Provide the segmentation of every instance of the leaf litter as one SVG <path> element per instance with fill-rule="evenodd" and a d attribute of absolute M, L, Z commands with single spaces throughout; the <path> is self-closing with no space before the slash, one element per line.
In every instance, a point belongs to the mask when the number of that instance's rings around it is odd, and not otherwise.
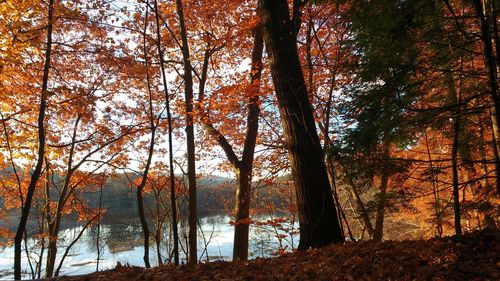
<path fill-rule="evenodd" d="M 133 266 L 118 266 L 114 269 L 81 276 L 64 276 L 56 279 L 68 281 L 107 280 L 119 281 L 124 280 L 237 280 L 425 280 L 500 280 L 500 230 L 485 230 L 464 235 L 430 240 L 402 241 L 387 241 L 380 243 L 369 241 L 352 242 L 341 245 L 334 245 L 322 248 L 295 252 L 272 258 L 259 258 L 248 261 L 217 261 L 199 264 L 195 266 L 187 265 L 176 266 L 166 265 L 149 269 Z"/>

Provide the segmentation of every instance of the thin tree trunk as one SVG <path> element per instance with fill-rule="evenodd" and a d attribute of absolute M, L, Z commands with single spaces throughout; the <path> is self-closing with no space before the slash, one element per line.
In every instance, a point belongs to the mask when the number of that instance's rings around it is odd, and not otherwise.
<path fill-rule="evenodd" d="M 254 40 L 251 58 L 252 67 L 251 71 L 250 84 L 247 90 L 248 97 L 247 108 L 248 112 L 247 117 L 247 129 L 242 158 L 237 168 L 239 185 L 237 192 L 237 200 L 235 209 L 236 213 L 236 221 L 249 218 L 249 213 L 251 197 L 252 170 L 253 166 L 256 141 L 258 133 L 258 122 L 260 111 L 260 94 L 259 90 L 262 67 L 263 39 L 262 27 L 259 24 L 254 31 Z M 233 252 L 233 259 L 248 260 L 248 236 L 249 226 L 247 222 L 242 224 L 236 224 L 235 228 Z"/>
<path fill-rule="evenodd" d="M 500 195 L 500 185 L 498 184 L 500 181 L 500 132 L 499 128 L 500 128 L 497 122 L 497 115 L 493 106 L 490 110 L 490 114 L 492 130 L 493 137 L 492 140 L 492 144 L 493 154 L 495 161 L 495 171 L 497 183 L 496 186 L 497 195 Z"/>
<path fill-rule="evenodd" d="M 150 233 L 144 209 L 143 195 L 143 191 L 148 179 L 148 175 L 154 151 L 156 132 L 157 125 L 155 123 L 153 110 L 151 85 L 149 71 L 149 59 L 147 53 L 148 53 L 146 43 L 146 35 L 148 23 L 149 9 L 149 5 L 146 8 L 143 36 L 143 48 L 146 72 L 146 84 L 148 95 L 148 112 L 150 131 L 151 132 L 150 141 L 148 149 L 148 158 L 141 177 L 141 181 L 137 187 L 137 200 L 139 217 L 143 234 L 144 255 L 143 258 L 146 268 L 150 268 L 149 249 L 149 239 Z"/>
<path fill-rule="evenodd" d="M 453 198 L 454 220 L 455 235 L 462 235 L 461 222 L 460 206 L 459 189 L 458 161 L 459 134 L 460 136 L 460 122 L 461 108 L 460 104 L 461 100 L 460 93 L 456 91 L 450 74 L 449 77 L 449 90 L 456 98 L 457 109 L 456 110 L 456 115 L 454 118 L 454 132 L 453 136 L 452 157 L 453 184 Z"/>
<path fill-rule="evenodd" d="M 63 185 L 59 195 L 59 199 L 58 199 L 53 221 L 48 221 L 49 237 L 48 251 L 47 256 L 46 277 L 52 277 L 53 275 L 57 253 L 57 242 L 61 224 L 61 220 L 63 215 L 63 211 L 67 201 L 70 195 L 73 191 L 73 189 L 70 185 L 71 178 L 77 167 L 73 167 L 73 159 L 75 152 L 75 148 L 77 141 L 76 139 L 77 137 L 78 126 L 81 119 L 81 114 L 78 114 L 74 125 L 71 139 L 72 141 L 70 148 L 67 165 L 66 175 L 65 176 Z M 48 199 L 48 194 L 46 194 L 46 195 Z"/>
<path fill-rule="evenodd" d="M 348 221 L 344 210 L 342 207 L 338 194 L 337 182 L 337 178 L 334 163 L 333 157 L 327 157 L 327 169 L 330 176 L 330 181 L 333 188 L 333 193 L 335 202 L 337 209 L 337 213 L 338 213 L 340 217 L 339 219 L 339 223 L 341 227 L 342 235 L 345 236 L 345 232 L 342 221 L 343 219 L 346 229 L 347 227 L 347 232 L 351 240 L 351 241 L 355 241 L 355 239 L 353 235 Z"/>
<path fill-rule="evenodd" d="M 224 136 L 210 123 L 209 112 L 204 113 L 204 128 L 208 134 L 213 137 L 224 151 L 228 160 L 234 168 L 238 182 L 235 211 L 235 227 L 233 247 L 233 259 L 248 260 L 248 235 L 249 227 L 248 223 L 251 198 L 252 171 L 253 167 L 255 147 L 258 133 L 258 121 L 260 113 L 260 81 L 262 70 L 263 36 L 262 26 L 258 25 L 254 31 L 254 41 L 252 50 L 251 61 L 250 82 L 246 90 L 247 102 L 247 126 L 244 145 L 241 160 L 239 160 L 235 153 L 233 148 Z M 203 66 L 202 76 L 199 89 L 199 98 L 200 102 L 204 102 L 204 88 L 208 66 L 208 59 L 211 52 L 207 49 Z"/>
<path fill-rule="evenodd" d="M 480 143 L 479 147 L 478 147 L 481 159 L 481 167 L 485 175 L 489 174 L 488 162 L 487 157 L 486 148 L 488 143 L 485 136 L 485 125 L 483 122 L 482 116 L 481 115 L 477 115 L 478 120 L 477 120 L 479 128 L 480 136 L 480 140 L 479 138 Z M 488 177 L 487 177 L 483 179 L 483 184 L 486 188 L 490 188 L 492 186 Z"/>
<path fill-rule="evenodd" d="M 385 208 L 387 197 L 387 190 L 389 179 L 389 171 L 385 168 L 382 169 L 381 181 L 379 191 L 377 195 L 376 216 L 375 221 L 375 227 L 374 231 L 373 240 L 380 243 L 383 239 L 384 230 Z M 389 159 L 389 146 L 386 142 L 383 155 L 385 159 Z"/>
<path fill-rule="evenodd" d="M 196 264 L 198 260 L 197 253 L 197 215 L 196 186 L 195 144 L 194 140 L 193 107 L 193 82 L 192 67 L 190 59 L 190 54 L 184 17 L 182 0 L 176 0 L 177 12 L 179 19 L 180 33 L 182 45 L 181 48 L 183 59 L 184 72 L 183 76 L 184 84 L 186 119 L 186 124 L 185 128 L 186 134 L 187 156 L 187 163 L 188 167 L 187 172 L 188 179 L 189 217 L 188 250 L 189 263 Z"/>
<path fill-rule="evenodd" d="M 154 4 L 156 25 L 157 45 L 160 62 L 160 65 L 164 88 L 166 107 L 168 127 L 168 141 L 169 159 L 170 181 L 170 197 L 171 201 L 172 221 L 174 264 L 179 265 L 179 251 L 178 247 L 179 241 L 178 233 L 177 212 L 176 200 L 175 185 L 175 177 L 173 163 L 173 155 L 172 118 L 170 108 L 170 99 L 168 91 L 168 85 L 166 79 L 165 63 L 163 55 L 162 45 L 161 41 L 160 24 L 158 6 L 157 0 L 154 0 Z"/>
<path fill-rule="evenodd" d="M 97 215 L 92 218 L 84 225 L 82 229 L 72 242 L 68 246 L 65 250 L 57 268 L 55 271 L 54 275 L 55 277 L 59 276 L 59 273 L 61 269 L 65 259 L 69 253 L 71 249 L 79 240 L 87 229 L 91 224 L 99 215 L 98 213 Z"/>
<path fill-rule="evenodd" d="M 28 188 L 26 197 L 22 211 L 21 216 L 14 240 L 14 279 L 21 279 L 21 250 L 23 235 L 25 231 L 36 186 L 42 170 L 45 153 L 45 111 L 47 106 L 49 73 L 51 62 L 52 36 L 53 24 L 53 12 L 54 0 L 49 0 L 48 6 L 47 43 L 45 54 L 45 59 L 42 82 L 41 97 L 37 123 L 38 127 L 38 151 L 37 162 L 32 174 Z"/>
<path fill-rule="evenodd" d="M 330 154 L 326 156 L 326 160 L 325 162 L 330 183 L 332 190 L 333 197 L 336 207 L 337 213 L 339 216 L 339 223 L 341 230 L 342 235 L 345 236 L 345 232 L 343 222 L 342 224 L 342 219 L 344 220 L 345 224 L 348 229 L 349 234 L 350 230 L 347 219 L 346 220 L 345 214 L 341 207 L 340 201 L 338 196 L 338 192 L 336 178 L 335 166 L 333 158 Z M 329 145 L 325 140 L 325 147 L 329 147 Z M 352 235 L 349 236 L 352 238 Z"/>
<path fill-rule="evenodd" d="M 100 260 L 101 256 L 101 247 L 100 242 L 101 226 L 102 210 L 102 206 L 103 188 L 104 182 L 101 182 L 101 184 L 99 190 L 99 198 L 98 205 L 99 215 L 97 219 L 97 223 L 96 246 L 97 257 L 96 264 L 96 272 L 99 271 Z"/>
<path fill-rule="evenodd" d="M 435 169 L 433 165 L 431 153 L 429 146 L 428 136 L 426 130 L 424 130 L 424 134 L 426 142 L 426 146 L 431 173 L 431 182 L 433 189 L 434 202 L 433 207 L 435 217 L 436 221 L 436 227 L 437 237 L 441 238 L 443 233 L 442 220 L 442 211 L 440 207 L 439 189 L 436 180 Z"/>
<path fill-rule="evenodd" d="M 164 216 L 161 212 L 163 204 L 162 203 L 163 201 L 161 197 L 162 191 L 161 187 L 157 189 L 153 187 L 153 190 L 155 198 L 155 203 L 156 221 L 156 225 L 154 237 L 155 240 L 158 264 L 158 266 L 162 266 L 163 264 L 163 259 L 161 253 L 161 240 L 163 228 Z"/>
<path fill-rule="evenodd" d="M 344 240 L 339 223 L 332 195 L 319 138 L 317 133 L 311 104 L 309 100 L 304 78 L 298 56 L 296 41 L 296 36 L 300 22 L 300 1 L 294 1 L 293 18 L 290 18 L 287 0 L 259 0 L 259 6 L 260 14 L 264 28 L 264 39 L 270 62 L 272 77 L 277 98 L 291 166 L 292 174 L 296 186 L 297 202 L 299 215 L 300 235 L 299 250 L 320 247 L 333 243 L 339 243 Z"/>
<path fill-rule="evenodd" d="M 377 195 L 377 200 L 376 217 L 374 234 L 373 239 L 374 241 L 381 242 L 383 239 L 384 220 L 385 214 L 386 191 L 387 190 L 388 178 L 387 174 L 383 173 L 381 180 L 381 185 L 379 191 Z"/>
<path fill-rule="evenodd" d="M 141 226 L 143 233 L 143 239 L 144 253 L 143 258 L 145 265 L 146 268 L 150 268 L 149 253 L 149 229 L 145 215 L 143 197 L 143 187 L 137 187 L 137 192 L 136 192 L 138 207 L 139 218 L 140 220 Z"/>
<path fill-rule="evenodd" d="M 367 230 L 368 234 L 370 238 L 373 238 L 374 234 L 374 229 L 369 217 L 368 213 L 363 202 L 359 193 L 358 189 L 353 181 L 351 176 L 347 176 L 349 184 L 351 187 L 351 192 L 355 199 L 357 211 L 359 212 L 359 216 L 361 217 L 363 221 L 364 229 Z"/>
<path fill-rule="evenodd" d="M 459 136 L 458 153 L 463 167 L 465 171 L 465 181 L 469 183 L 469 186 L 476 202 L 482 202 L 487 203 L 484 198 L 485 192 L 485 186 L 483 186 L 482 181 L 477 179 L 477 172 L 474 163 L 472 162 L 471 147 L 470 143 L 467 138 L 467 132 L 469 131 L 469 127 L 468 123 L 467 116 L 464 116 L 462 120 L 461 125 Z M 489 228 L 495 228 L 494 220 L 488 212 L 489 211 L 482 208 L 482 207 L 474 210 L 478 220 L 478 226 L 485 226 Z M 486 204 L 481 206 L 486 206 Z"/>
<path fill-rule="evenodd" d="M 498 16 L 497 12 L 499 7 L 498 8 L 499 3 L 495 0 L 491 0 L 490 2 L 489 0 L 491 7 L 490 13 L 491 18 L 493 33 L 493 40 L 495 44 L 496 54 L 496 68 L 497 76 L 500 71 L 500 35 L 500 31 L 498 27 Z"/>

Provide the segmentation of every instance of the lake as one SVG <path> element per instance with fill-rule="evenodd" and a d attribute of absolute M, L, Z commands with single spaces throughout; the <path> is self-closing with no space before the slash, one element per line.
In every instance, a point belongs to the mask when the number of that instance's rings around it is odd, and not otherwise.
<path fill-rule="evenodd" d="M 139 224 L 115 223 L 113 224 L 103 224 L 100 229 L 99 241 L 100 247 L 99 270 L 114 268 L 119 261 L 122 265 L 129 265 L 144 266 L 143 258 L 144 248 L 141 228 Z M 198 234 L 198 259 L 203 262 L 217 260 L 231 260 L 233 243 L 234 227 L 229 224 L 231 217 L 224 215 L 217 215 L 200 218 Z M 286 220 L 277 224 L 251 225 L 250 230 L 250 239 L 249 254 L 250 258 L 271 256 L 279 250 L 289 251 L 298 245 L 298 223 L 292 224 Z M 61 268 L 60 275 L 77 275 L 95 272 L 97 265 L 97 228 L 94 227 L 85 231 L 80 239 L 72 247 Z M 0 279 L 13 279 L 13 246 L 0 248 Z M 71 227 L 61 231 L 56 268 L 66 248 L 83 229 L 79 227 Z M 32 260 L 37 260 L 40 248 L 36 240 L 30 238 L 27 242 Z M 26 253 L 23 248 L 22 268 L 23 272 L 23 278 L 32 278 L 31 272 Z M 179 236 L 182 241 L 180 248 L 181 261 L 185 262 L 186 257 L 184 253 L 186 246 L 185 235 L 186 227 L 180 226 L 181 232 Z M 157 251 L 155 242 L 151 239 L 150 260 L 152 265 L 158 265 Z M 168 262 L 169 248 L 166 241 L 160 248 L 162 259 Z M 262 216 L 252 218 L 258 221 L 266 221 L 272 218 Z M 164 233 L 169 233 L 167 228 Z"/>

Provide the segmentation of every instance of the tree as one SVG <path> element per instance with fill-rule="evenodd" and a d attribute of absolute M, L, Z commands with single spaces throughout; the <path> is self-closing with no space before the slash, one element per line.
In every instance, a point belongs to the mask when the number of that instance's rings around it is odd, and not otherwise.
<path fill-rule="evenodd" d="M 157 0 L 154 0 L 153 4 L 155 16 L 156 30 L 156 40 L 161 72 L 165 98 L 165 106 L 167 115 L 168 133 L 169 160 L 170 180 L 170 193 L 172 216 L 173 245 L 174 261 L 177 266 L 179 263 L 179 251 L 178 249 L 179 245 L 177 217 L 177 211 L 175 187 L 175 181 L 173 155 L 173 138 L 172 136 L 173 132 L 172 119 L 170 107 L 170 101 L 171 99 L 169 95 L 165 68 L 164 53 L 162 48 L 162 44 L 160 28 L 160 17 L 158 4 Z"/>
<path fill-rule="evenodd" d="M 236 154 L 234 149 L 223 134 L 212 124 L 209 116 L 209 112 L 204 112 L 202 121 L 206 131 L 213 137 L 224 151 L 228 160 L 235 171 L 238 184 L 236 194 L 235 219 L 235 230 L 233 244 L 233 259 L 248 260 L 249 215 L 251 196 L 252 174 L 255 149 L 258 131 L 260 104 L 259 90 L 262 67 L 263 40 L 261 27 L 258 24 L 254 29 L 254 40 L 251 57 L 251 61 L 250 82 L 245 92 L 247 107 L 246 133 L 245 135 L 243 149 L 241 159 Z M 203 88 L 200 91 L 200 101 L 203 101 L 204 97 Z M 204 72 L 205 74 L 207 69 L 205 66 Z"/>
<path fill-rule="evenodd" d="M 51 62 L 52 40 L 54 5 L 54 0 L 50 0 L 47 7 L 48 8 L 47 21 L 47 43 L 45 53 L 45 61 L 43 70 L 42 87 L 41 91 L 37 125 L 38 127 L 38 156 L 34 171 L 33 171 L 25 199 L 22 206 L 22 212 L 21 216 L 14 240 L 15 246 L 14 269 L 14 279 L 21 279 L 21 250 L 23 235 L 26 230 L 26 226 L 29 215 L 32 202 L 37 183 L 42 171 L 45 154 L 45 116 L 47 104 L 47 100 L 49 95 L 48 85 Z"/>
<path fill-rule="evenodd" d="M 143 232 L 144 246 L 144 254 L 143 258 L 146 268 L 150 268 L 149 251 L 149 229 L 145 214 L 143 195 L 143 191 L 148 180 L 148 174 L 150 170 L 152 159 L 154 153 L 156 132 L 159 125 L 159 118 L 156 118 L 153 105 L 153 97 L 149 65 L 149 60 L 147 44 L 147 33 L 149 14 L 149 5 L 146 5 L 146 11 L 144 19 L 143 42 L 143 49 L 146 84 L 148 105 L 148 110 L 150 138 L 149 146 L 147 150 L 147 159 L 142 173 L 140 182 L 137 186 L 137 199 L 139 215 L 140 220 Z"/>
<path fill-rule="evenodd" d="M 177 14 L 179 18 L 179 23 L 181 40 L 181 44 L 180 48 L 182 53 L 184 71 L 183 78 L 184 82 L 185 104 L 185 113 L 186 123 L 185 127 L 186 135 L 187 172 L 189 191 L 189 238 L 189 263 L 196 264 L 198 260 L 197 255 L 197 220 L 196 181 L 196 172 L 194 132 L 193 103 L 193 78 L 192 67 L 189 48 L 182 0 L 176 0 Z"/>
<path fill-rule="evenodd" d="M 274 87 L 278 101 L 282 123 L 284 129 L 286 146 L 288 150 L 292 173 L 296 188 L 300 230 L 300 241 L 298 249 L 303 250 L 312 247 L 321 247 L 329 244 L 342 242 L 343 238 L 332 195 L 322 151 L 314 120 L 313 113 L 297 52 L 296 37 L 301 22 L 300 11 L 305 2 L 301 1 L 294 1 L 292 17 L 290 18 L 287 1 L 283 0 L 276 1 L 259 0 L 259 10 L 264 31 L 264 40 L 269 58 Z"/>

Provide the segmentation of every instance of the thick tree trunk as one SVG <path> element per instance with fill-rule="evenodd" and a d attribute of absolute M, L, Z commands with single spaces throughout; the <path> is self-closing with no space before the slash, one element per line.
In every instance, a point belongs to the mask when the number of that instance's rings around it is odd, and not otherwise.
<path fill-rule="evenodd" d="M 483 52 L 485 64 L 488 74 L 488 79 L 494 110 L 492 110 L 493 116 L 494 117 L 493 128 L 494 132 L 498 132 L 495 134 L 495 142 L 497 147 L 497 151 L 500 151 L 500 137 L 498 133 L 500 124 L 500 103 L 498 79 L 498 65 L 494 54 L 492 41 L 496 40 L 498 43 L 498 34 L 494 34 L 492 35 L 490 26 L 487 18 L 488 16 L 484 11 L 488 11 L 488 7 L 483 5 L 483 1 L 479 0 L 473 0 L 472 2 L 478 18 L 481 30 L 481 38 L 483 45 Z M 498 169 L 500 166 L 500 159 L 496 158 L 497 176 L 497 187 L 496 185 L 497 192 L 500 196 L 500 172 Z M 496 20 L 496 11 L 493 11 L 493 18 Z M 493 25 L 493 30 L 497 29 L 496 21 Z M 497 50 L 498 55 L 499 50 Z"/>
<path fill-rule="evenodd" d="M 186 119 L 186 124 L 185 129 L 186 133 L 187 157 L 187 163 L 188 167 L 187 172 L 188 180 L 189 216 L 188 220 L 189 224 L 188 247 L 189 258 L 188 262 L 192 264 L 196 264 L 198 259 L 197 254 L 197 218 L 196 214 L 197 210 L 196 191 L 196 176 L 195 153 L 194 131 L 193 122 L 193 85 L 192 66 L 190 60 L 190 53 L 188 43 L 183 10 L 183 5 L 181 0 L 176 0 L 177 12 L 179 18 L 180 32 L 182 45 L 181 48 L 183 59 L 184 72 L 183 76 L 184 84 Z"/>
<path fill-rule="evenodd" d="M 250 167 L 241 167 L 237 169 L 237 176 L 238 184 L 236 196 L 235 216 L 235 227 L 233 249 L 233 260 L 239 259 L 242 260 L 247 260 L 248 256 L 249 234 L 249 224 L 247 220 L 249 219 L 249 214 L 251 194 L 251 186 L 252 172 Z"/>
<path fill-rule="evenodd" d="M 38 127 L 38 153 L 36 166 L 32 173 L 25 200 L 22 210 L 21 216 L 14 240 L 14 279 L 19 280 L 21 279 L 21 250 L 23 235 L 25 231 L 35 189 L 42 170 L 45 153 L 45 112 L 47 104 L 48 92 L 48 85 L 51 57 L 52 41 L 53 19 L 53 12 L 54 0 L 50 0 L 48 4 L 48 10 L 47 41 L 47 45 L 45 53 L 45 59 L 42 83 L 41 97 L 37 123 Z"/>
<path fill-rule="evenodd" d="M 48 248 L 45 275 L 47 277 L 52 277 L 55 265 L 55 261 L 57 252 L 57 237 L 54 237 L 53 235 L 55 227 L 55 223 L 49 223 L 49 240 L 47 250 Z"/>
<path fill-rule="evenodd" d="M 301 67 L 298 56 L 296 42 L 296 33 L 298 25 L 298 13 L 294 13 L 294 18 L 290 20 L 288 4 L 286 0 L 259 0 L 259 8 L 264 30 L 264 39 L 270 62 L 271 72 L 279 106 L 282 123 L 284 129 L 286 145 L 289 152 L 289 156 L 293 178 L 296 186 L 297 202 L 299 214 L 300 236 L 300 241 L 298 249 L 302 250 L 314 247 L 321 247 L 333 243 L 338 243 L 344 240 L 339 223 L 333 199 L 319 139 Z M 299 7 L 294 7 L 294 11 L 298 11 Z"/>

